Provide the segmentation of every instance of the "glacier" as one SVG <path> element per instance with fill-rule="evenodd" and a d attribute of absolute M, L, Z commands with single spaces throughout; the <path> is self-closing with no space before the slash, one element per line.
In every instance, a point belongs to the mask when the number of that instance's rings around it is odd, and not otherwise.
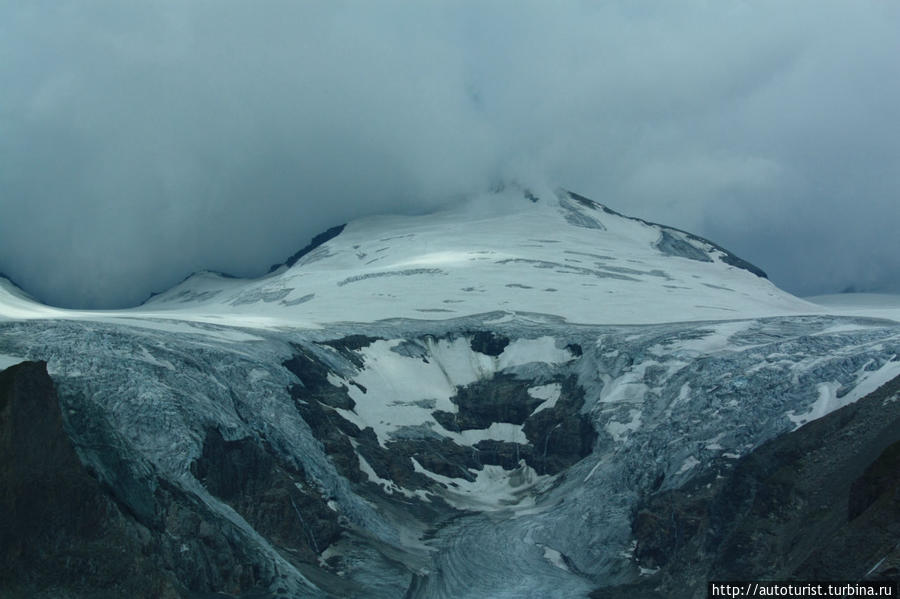
<path fill-rule="evenodd" d="M 378 217 L 350 224 L 322 244 L 262 278 L 246 281 L 203 272 L 131 310 L 73 311 L 41 306 L 8 282 L 0 281 L 0 369 L 22 360 L 43 361 L 57 390 L 63 424 L 81 462 L 150 537 L 194 568 L 216 569 L 211 540 L 189 534 L 181 512 L 194 513 L 256 570 L 250 581 L 229 586 L 230 596 L 455 598 L 579 596 L 654 577 L 660 565 L 641 560 L 634 531 L 636 505 L 733 468 L 766 444 L 851 404 L 900 376 L 900 322 L 884 309 L 873 317 L 794 298 L 715 244 L 684 232 L 620 215 L 574 194 L 555 192 L 533 201 L 498 201 L 473 220 L 470 209 L 416 217 Z M 219 593 L 214 576 L 196 579 L 175 568 L 175 577 L 192 593 Z M 275 522 L 255 507 L 262 502 L 285 510 Z M 898 402 L 885 402 L 885 417 L 895 418 Z"/>

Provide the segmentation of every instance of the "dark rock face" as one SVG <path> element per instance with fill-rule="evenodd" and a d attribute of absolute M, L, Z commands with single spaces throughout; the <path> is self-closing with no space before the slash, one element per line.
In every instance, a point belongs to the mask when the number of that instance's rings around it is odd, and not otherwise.
<path fill-rule="evenodd" d="M 352 409 L 355 405 L 347 392 L 347 387 L 336 387 L 327 381 L 329 370 L 323 363 L 301 348 L 297 347 L 294 356 L 283 365 L 299 378 L 302 384 L 302 388 L 291 392 L 296 396 L 301 396 L 305 399 L 312 398 L 316 401 L 332 407 L 344 409 Z"/>
<path fill-rule="evenodd" d="M 334 406 L 318 399 L 313 392 L 309 392 L 303 387 L 294 384 L 289 390 L 295 401 L 296 408 L 311 429 L 314 435 L 322 444 L 331 461 L 342 475 L 352 482 L 362 482 L 365 478 L 359 467 L 358 458 L 349 439 L 360 435 L 360 429 L 333 410 Z"/>
<path fill-rule="evenodd" d="M 124 597 L 180 597 L 178 580 L 154 545 L 151 532 L 135 521 L 81 464 L 64 430 L 57 396 L 44 362 L 26 362 L 0 372 L 0 514 L 0 588 L 21 596 Z"/>
<path fill-rule="evenodd" d="M 315 563 L 318 555 L 337 539 L 341 531 L 336 512 L 328 508 L 320 493 L 309 484 L 304 473 L 284 464 L 279 464 L 261 444 L 251 439 L 225 441 L 218 429 L 211 429 L 206 437 L 201 458 L 193 464 L 192 472 L 211 493 L 226 502 L 245 518 L 255 529 L 278 546 L 291 549 L 286 554 L 306 563 Z"/>
<path fill-rule="evenodd" d="M 291 267 L 302 258 L 314 250 L 328 241 L 338 236 L 346 228 L 346 223 L 330 228 L 315 236 L 308 244 L 291 256 L 285 261 L 284 266 Z M 275 264 L 270 268 L 269 272 L 273 272 L 279 268 L 282 264 Z"/>
<path fill-rule="evenodd" d="M 527 388 L 531 385 L 526 381 L 517 380 L 509 375 L 495 375 L 491 380 L 479 381 L 465 387 L 459 388 L 456 395 L 450 399 L 460 408 L 457 414 L 438 411 L 433 412 L 433 416 L 447 430 L 456 431 L 488 428 L 493 422 L 500 422 L 516 424 L 523 424 L 528 417 L 543 400 L 531 397 L 527 392 Z"/>
<path fill-rule="evenodd" d="M 509 338 L 498 334 L 486 331 L 478 331 L 473 334 L 470 341 L 470 346 L 473 351 L 492 356 L 500 356 L 503 352 L 510 342 Z"/>
<path fill-rule="evenodd" d="M 533 463 L 533 450 L 531 446 L 512 442 L 492 440 L 481 440 L 473 446 L 478 450 L 477 457 L 481 464 L 498 465 L 507 470 L 512 470 L 518 467 L 520 459 L 524 459 L 529 464 Z"/>
<path fill-rule="evenodd" d="M 584 400 L 582 391 L 571 377 L 561 382 L 561 395 L 553 407 L 535 412 L 535 409 L 544 401 L 530 396 L 526 391 L 533 383 L 519 380 L 509 375 L 498 374 L 491 379 L 460 388 L 452 400 L 459 408 L 458 414 L 436 411 L 431 415 L 447 430 L 456 431 L 488 428 L 494 421 L 524 425 L 523 429 L 530 444 L 483 441 L 475 445 L 477 449 L 486 451 L 487 455 L 478 458 L 481 463 L 502 465 L 510 469 L 521 457 L 540 474 L 555 474 L 590 454 L 597 436 L 596 432 L 588 419 L 579 412 Z M 516 457 L 515 462 L 511 462 L 513 453 Z"/>
<path fill-rule="evenodd" d="M 900 442 L 891 445 L 870 465 L 862 475 L 854 481 L 851 487 L 848 502 L 848 521 L 852 521 L 863 514 L 874 504 L 884 497 L 900 498 L 900 446 Z"/>
<path fill-rule="evenodd" d="M 597 436 L 596 432 L 587 418 L 577 412 L 575 405 L 558 405 L 554 407 L 537 413 L 526 421 L 524 431 L 534 448 L 533 454 L 525 460 L 540 474 L 555 474 L 574 464 L 582 458 L 590 454 Z"/>
<path fill-rule="evenodd" d="M 416 446 L 407 446 L 405 442 L 397 441 L 389 442 L 386 449 L 380 445 L 372 428 L 366 426 L 356 438 L 359 453 L 368 463 L 380 478 L 393 481 L 401 486 L 409 488 L 426 488 L 433 483 L 422 474 L 416 472 L 410 457 L 415 454 Z"/>
<path fill-rule="evenodd" d="M 900 567 L 900 376 L 859 401 L 775 439 L 733 464 L 724 460 L 683 487 L 646 497 L 636 509 L 632 529 L 637 542 L 634 554 L 639 565 L 660 571 L 637 584 L 596 590 L 592 597 L 646 596 L 706 597 L 706 580 L 751 580 L 774 579 L 820 580 L 896 579 Z"/>
<path fill-rule="evenodd" d="M 667 255 L 680 257 L 703 262 L 712 262 L 712 259 L 703 251 L 684 240 L 677 237 L 663 228 L 660 238 L 655 245 L 658 250 Z"/>

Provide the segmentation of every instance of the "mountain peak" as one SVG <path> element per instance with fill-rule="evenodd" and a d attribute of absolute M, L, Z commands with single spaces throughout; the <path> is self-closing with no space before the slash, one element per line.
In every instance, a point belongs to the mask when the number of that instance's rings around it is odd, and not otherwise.
<path fill-rule="evenodd" d="M 326 230 L 264 278 L 249 280 L 196 276 L 149 300 L 141 309 L 263 316 L 294 323 L 365 322 L 392 318 L 443 319 L 500 312 L 513 315 L 538 314 L 577 323 L 630 324 L 747 317 L 818 311 L 814 307 L 778 289 L 765 279 L 765 273 L 712 242 L 685 231 L 626 216 L 574 192 L 537 190 L 510 184 L 431 214 L 412 216 L 372 216 Z"/>

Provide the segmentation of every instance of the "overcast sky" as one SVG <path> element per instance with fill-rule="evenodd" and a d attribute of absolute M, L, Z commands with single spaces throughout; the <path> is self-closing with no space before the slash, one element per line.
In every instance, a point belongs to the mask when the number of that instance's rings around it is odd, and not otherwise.
<path fill-rule="evenodd" d="M 0 0 L 0 269 L 41 300 L 58 305 L 104 307 L 132 305 L 204 267 L 243 276 L 260 275 L 331 225 L 370 213 L 426 211 L 448 198 L 481 190 L 502 179 L 566 187 L 623 212 L 703 234 L 763 268 L 784 289 L 804 296 L 845 289 L 900 291 L 900 3 L 884 1 L 615 1 L 395 2 L 183 0 L 134 2 L 74 0 L 19 2 Z"/>

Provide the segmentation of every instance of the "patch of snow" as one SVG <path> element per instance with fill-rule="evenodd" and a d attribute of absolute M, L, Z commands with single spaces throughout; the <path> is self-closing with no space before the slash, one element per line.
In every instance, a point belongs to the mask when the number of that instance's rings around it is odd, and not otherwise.
<path fill-rule="evenodd" d="M 174 365 L 170 362 L 166 360 L 159 360 L 154 357 L 145 347 L 141 346 L 140 348 L 141 354 L 141 359 L 146 362 L 152 364 L 156 366 L 160 366 L 171 370 L 175 369 Z"/>
<path fill-rule="evenodd" d="M 382 487 L 385 493 L 390 494 L 398 493 L 407 497 L 420 497 L 419 493 L 408 490 L 398 485 L 393 481 L 381 478 L 377 474 L 363 456 L 357 453 L 360 470 L 365 474 L 369 481 L 374 483 Z"/>
<path fill-rule="evenodd" d="M 15 356 L 10 355 L 0 354 L 0 370 L 4 370 L 12 366 L 20 363 L 27 360 L 27 358 Z"/>
<path fill-rule="evenodd" d="M 825 308 L 828 313 L 844 315 L 891 319 L 900 322 L 900 294 L 851 293 L 841 294 L 824 295 L 804 298 L 805 300 Z"/>
<path fill-rule="evenodd" d="M 535 408 L 532 415 L 545 409 L 549 409 L 554 407 L 561 394 L 561 386 L 558 382 L 529 388 L 528 387 L 527 392 L 532 398 L 545 400 Z"/>
<path fill-rule="evenodd" d="M 683 474 L 694 468 L 701 463 L 694 456 L 690 456 L 684 460 L 680 467 L 675 474 L 678 475 Z"/>
<path fill-rule="evenodd" d="M 637 404 L 642 403 L 646 394 L 649 389 L 647 385 L 639 381 L 643 378 L 641 374 L 634 373 L 630 373 L 615 379 L 603 387 L 600 397 L 600 401 L 604 403 L 632 403 Z"/>
<path fill-rule="evenodd" d="M 523 425 L 501 422 L 495 422 L 485 429 L 478 429 L 464 430 L 458 433 L 448 431 L 444 434 L 448 436 L 461 445 L 472 446 L 483 440 L 492 440 L 503 441 L 522 444 L 528 444 L 528 440 L 523 429 Z"/>
<path fill-rule="evenodd" d="M 453 364 L 445 365 L 435 358 L 426 363 L 422 360 L 401 355 L 391 350 L 401 340 L 379 340 L 360 350 L 364 360 L 364 368 L 352 380 L 367 389 L 365 393 L 354 384 L 347 390 L 356 405 L 353 411 L 337 410 L 341 415 L 361 427 L 371 426 L 382 445 L 390 438 L 391 433 L 401 426 L 416 426 L 428 423 L 436 424 L 431 414 L 435 409 L 455 413 L 458 407 L 449 400 L 455 393 L 456 385 L 475 381 L 477 376 L 475 365 L 454 355 L 452 349 L 472 354 L 465 339 L 458 339 L 451 344 L 447 342 L 435 344 L 434 349 Z M 431 404 L 423 404 L 421 400 L 431 400 Z"/>
<path fill-rule="evenodd" d="M 619 553 L 620 556 L 626 559 L 633 559 L 634 555 L 634 552 L 637 547 L 637 540 L 633 539 L 627 548 Z"/>
<path fill-rule="evenodd" d="M 897 376 L 900 376 L 900 357 L 894 355 L 891 360 L 885 363 L 882 367 L 875 371 L 866 371 L 861 369 L 857 374 L 857 384 L 852 391 L 842 398 L 846 405 L 855 401 L 874 391 Z"/>
<path fill-rule="evenodd" d="M 613 438 L 616 443 L 620 443 L 627 439 L 628 435 L 637 430 L 641 424 L 641 411 L 636 409 L 629 410 L 630 421 L 626 423 L 615 421 L 608 422 L 604 428 Z"/>
<path fill-rule="evenodd" d="M 557 347 L 555 338 L 548 336 L 544 336 L 534 339 L 516 339 L 507 346 L 499 357 L 498 369 L 503 369 L 515 366 L 536 362 L 551 364 L 559 364 L 571 361 L 575 357 L 566 349 Z"/>
<path fill-rule="evenodd" d="M 450 341 L 446 339 L 434 340 L 430 338 L 427 341 L 427 347 L 433 361 L 439 364 L 441 369 L 445 374 L 449 383 L 455 386 L 466 385 L 482 379 L 489 378 L 498 368 L 495 358 L 473 351 L 467 339 L 459 338 Z"/>
<path fill-rule="evenodd" d="M 786 414 L 793 424 L 795 429 L 811 421 L 822 417 L 834 411 L 852 403 L 872 392 L 885 383 L 900 375 L 900 362 L 895 355 L 892 360 L 885 362 L 877 371 L 868 371 L 862 368 L 857 373 L 857 381 L 853 389 L 842 397 L 838 397 L 837 392 L 842 386 L 836 382 L 825 382 L 817 384 L 818 398 L 806 413 L 799 414 L 792 410 Z"/>
<path fill-rule="evenodd" d="M 558 551 L 547 546 L 543 546 L 543 558 L 556 567 L 567 572 L 571 571 L 566 564 L 562 554 Z"/>
<path fill-rule="evenodd" d="M 527 491 L 551 479 L 553 477 L 538 474 L 521 459 L 518 469 L 508 471 L 497 465 L 485 465 L 482 470 L 470 471 L 477 478 L 471 482 L 464 479 L 447 477 L 425 469 L 415 458 L 411 458 L 416 472 L 421 473 L 447 488 L 441 495 L 451 506 L 461 509 L 480 511 L 492 511 L 534 506 L 534 494 Z"/>
<path fill-rule="evenodd" d="M 718 433 L 715 437 L 708 439 L 705 443 L 705 449 L 712 451 L 720 451 L 724 449 L 724 448 L 719 442 L 725 434 L 723 433 Z"/>
<path fill-rule="evenodd" d="M 557 348 L 555 338 L 518 339 L 510 343 L 499 357 L 493 357 L 473 351 L 466 337 L 435 339 L 430 337 L 425 340 L 428 354 L 427 362 L 418 357 L 408 357 L 392 350 L 404 340 L 378 340 L 360 350 L 364 367 L 351 380 L 362 387 L 348 385 L 348 393 L 356 404 L 353 410 L 336 409 L 339 414 L 362 428 L 371 426 L 383 446 L 399 427 L 427 425 L 462 443 L 469 445 L 485 439 L 527 443 L 520 426 L 494 422 L 488 429 L 452 433 L 444 430 L 431 415 L 436 410 L 457 414 L 458 408 L 451 400 L 459 387 L 490 378 L 500 369 L 537 362 L 556 364 L 574 359 L 567 350 Z M 545 408 L 553 405 L 561 389 L 557 383 L 534 388 L 537 395 L 546 395 Z M 331 384 L 338 386 L 345 384 L 340 377 L 330 374 L 327 378 Z"/>
<path fill-rule="evenodd" d="M 706 355 L 718 351 L 733 349 L 734 345 L 731 341 L 732 337 L 747 330 L 755 323 L 751 320 L 716 323 L 710 326 L 709 333 L 701 338 L 674 341 L 668 349 L 686 353 L 691 356 Z"/>

